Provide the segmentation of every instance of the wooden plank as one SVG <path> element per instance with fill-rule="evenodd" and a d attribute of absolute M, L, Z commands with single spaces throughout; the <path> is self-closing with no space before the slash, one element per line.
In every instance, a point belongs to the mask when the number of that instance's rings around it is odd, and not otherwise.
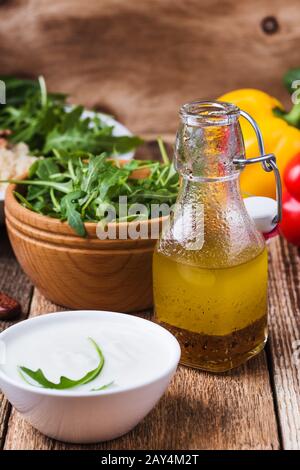
<path fill-rule="evenodd" d="M 28 279 L 19 266 L 12 252 L 4 227 L 0 225 L 0 291 L 2 291 L 19 301 L 22 306 L 22 316 L 15 320 L 19 321 L 27 317 L 29 309 L 32 292 L 32 286 Z M 5 398 L 0 393 L 0 448 L 3 446 L 8 418 L 10 411 L 10 406 Z M 14 322 L 0 321 L 0 331 L 2 331 Z"/>
<path fill-rule="evenodd" d="M 4 444 L 5 438 L 6 433 L 8 425 L 10 413 L 11 413 L 11 406 L 2 393 L 0 393 L 0 449 L 2 449 Z"/>
<path fill-rule="evenodd" d="M 214 0 L 191 0 L 187 3 L 180 0 L 113 0 L 88 0 L 82 9 L 82 0 L 67 0 L 56 2 L 19 0 L 1 2 L 0 8 L 1 22 L 0 45 L 1 73 L 34 76 L 44 74 L 50 89 L 69 93 L 74 101 L 108 111 L 123 121 L 136 133 L 148 132 L 175 131 L 177 127 L 177 112 L 180 105 L 187 100 L 215 98 L 232 89 L 245 87 L 260 88 L 288 101 L 288 96 L 281 83 L 282 76 L 288 68 L 299 66 L 299 27 L 300 13 L 298 0 L 253 0 L 249 2 L 232 0 L 221 2 Z M 270 15 L 275 18 L 273 34 L 266 34 L 262 28 L 263 20 Z M 19 28 L 24 23 L 27 28 Z"/>
<path fill-rule="evenodd" d="M 278 449 L 279 445 L 276 421 L 265 355 L 262 354 L 234 372 L 220 375 L 213 375 L 180 366 L 168 391 L 155 408 L 133 431 L 117 440 L 90 446 L 83 446 L 66 444 L 52 440 L 42 435 L 23 420 L 14 409 L 11 416 L 5 443 L 5 449 L 151 449 Z M 35 291 L 30 315 L 35 315 L 60 309 L 44 299 L 39 293 Z"/>
<path fill-rule="evenodd" d="M 300 253 L 298 249 L 277 238 L 272 241 L 270 279 L 270 292 L 272 300 L 270 307 L 270 326 L 271 334 L 270 349 L 273 367 L 275 391 L 276 395 L 283 446 L 286 449 L 300 450 L 300 444 Z"/>

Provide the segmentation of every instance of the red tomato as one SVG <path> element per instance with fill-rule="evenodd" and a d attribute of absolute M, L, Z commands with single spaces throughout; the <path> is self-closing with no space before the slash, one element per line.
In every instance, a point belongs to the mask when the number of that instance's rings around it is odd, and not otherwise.
<path fill-rule="evenodd" d="M 280 231 L 289 242 L 295 245 L 300 246 L 300 202 L 294 198 L 286 191 L 283 194 L 283 198 L 282 200 L 283 204 L 282 221 L 280 222 L 279 229 Z"/>
<path fill-rule="evenodd" d="M 300 201 L 300 153 L 299 153 L 288 163 L 285 169 L 284 174 L 284 182 L 287 189 L 291 196 L 299 201 Z"/>

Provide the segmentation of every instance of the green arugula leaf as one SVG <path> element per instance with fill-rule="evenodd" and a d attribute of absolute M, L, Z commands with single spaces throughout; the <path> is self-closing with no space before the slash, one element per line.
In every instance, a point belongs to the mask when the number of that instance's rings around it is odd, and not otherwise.
<path fill-rule="evenodd" d="M 158 145 L 161 153 L 162 159 L 165 164 L 169 164 L 169 159 L 166 150 L 165 146 L 161 137 L 158 137 L 157 140 Z"/>
<path fill-rule="evenodd" d="M 9 183 L 28 186 L 29 185 L 33 185 L 52 188 L 56 189 L 56 190 L 61 192 L 67 194 L 71 191 L 72 191 L 73 187 L 72 181 L 68 181 L 63 183 L 51 181 L 37 180 L 19 180 L 11 179 L 9 180 L 0 180 L 0 183 Z"/>
<path fill-rule="evenodd" d="M 33 206 L 30 203 L 23 195 L 16 191 L 13 192 L 13 193 L 17 199 L 21 202 L 21 204 L 31 210 L 34 210 Z"/>
<path fill-rule="evenodd" d="M 42 159 L 37 161 L 37 165 L 35 170 L 35 174 L 37 175 L 39 179 L 44 180 L 50 180 L 52 174 L 59 173 L 60 170 L 59 167 L 53 158 L 49 158 L 47 159 Z"/>
<path fill-rule="evenodd" d="M 114 384 L 114 381 L 112 381 L 109 383 L 104 385 L 97 388 L 94 388 L 90 390 L 92 391 L 100 391 L 105 390 Z"/>
<path fill-rule="evenodd" d="M 100 133 L 89 131 L 83 132 L 80 126 L 74 127 L 69 129 L 68 132 L 62 133 L 61 129 L 57 126 L 47 135 L 45 144 L 42 150 L 43 154 L 48 154 L 53 149 L 62 149 L 71 152 L 80 149 L 87 152 L 94 153 L 101 151 L 105 151 L 109 153 L 116 152 L 120 154 L 127 153 L 143 143 L 142 138 L 131 136 L 104 136 Z"/>
<path fill-rule="evenodd" d="M 78 199 L 82 198 L 84 193 L 81 191 L 75 191 L 63 197 L 61 201 L 61 208 L 62 216 L 67 218 L 69 224 L 79 236 L 84 237 L 86 236 L 86 230 L 83 222 L 81 216 L 80 212 L 77 211 L 76 207 Z"/>
<path fill-rule="evenodd" d="M 96 378 L 100 373 L 104 365 L 105 361 L 103 354 L 100 348 L 97 344 L 92 338 L 88 338 L 96 350 L 98 354 L 99 358 L 99 362 L 98 366 L 94 369 L 88 372 L 81 378 L 76 380 L 70 379 L 61 375 L 59 383 L 55 383 L 48 380 L 41 369 L 34 371 L 26 367 L 22 366 L 19 367 L 19 371 L 23 379 L 28 383 L 33 384 L 28 381 L 26 375 L 32 379 L 44 388 L 62 390 L 73 388 L 90 382 Z"/>
<path fill-rule="evenodd" d="M 97 180 L 98 179 L 100 170 L 102 169 L 105 164 L 106 156 L 106 154 L 102 154 L 95 157 L 90 157 L 89 162 L 86 174 L 84 175 L 82 180 L 81 187 L 82 191 L 87 192 L 91 191 L 93 185 Z"/>
<path fill-rule="evenodd" d="M 33 178 L 34 177 L 39 166 L 39 160 L 35 160 L 31 165 L 28 171 L 28 178 L 29 180 Z"/>

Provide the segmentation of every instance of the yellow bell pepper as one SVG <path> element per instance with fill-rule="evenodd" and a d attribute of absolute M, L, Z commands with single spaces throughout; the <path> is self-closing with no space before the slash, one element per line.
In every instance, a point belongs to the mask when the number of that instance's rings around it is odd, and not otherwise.
<path fill-rule="evenodd" d="M 274 115 L 274 109 L 284 110 L 282 104 L 275 98 L 264 92 L 254 89 L 240 89 L 223 95 L 218 100 L 232 103 L 248 113 L 255 119 L 261 130 L 265 145 L 266 153 L 273 153 L 276 157 L 277 164 L 281 174 L 281 176 L 288 161 L 300 151 L 300 130 L 290 125 L 281 117 Z M 253 164 L 246 166 L 241 175 L 241 187 L 244 195 L 256 195 L 272 197 L 274 198 L 276 194 L 276 188 L 273 172 L 269 173 L 264 172 L 260 164 Z M 244 139 L 247 159 L 259 156 L 259 150 L 255 133 L 252 127 L 245 119 L 241 117 L 240 122 Z"/>

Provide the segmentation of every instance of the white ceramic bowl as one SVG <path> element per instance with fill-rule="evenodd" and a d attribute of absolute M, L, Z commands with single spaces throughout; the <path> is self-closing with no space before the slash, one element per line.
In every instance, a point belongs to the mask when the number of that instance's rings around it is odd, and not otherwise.
<path fill-rule="evenodd" d="M 61 326 L 63 322 L 81 321 L 83 326 L 88 320 L 97 318 L 100 328 L 108 321 L 117 328 L 121 328 L 123 333 L 134 329 L 141 341 L 146 338 L 153 338 L 153 346 L 155 350 L 161 352 L 163 360 L 158 360 L 152 372 L 150 377 L 127 387 L 117 386 L 98 392 L 72 390 L 56 390 L 34 387 L 5 373 L 3 363 L 0 367 L 0 386 L 7 398 L 29 423 L 43 433 L 53 438 L 63 441 L 77 443 L 91 443 L 114 439 L 126 433 L 136 426 L 150 411 L 162 396 L 176 370 L 180 357 L 180 348 L 178 342 L 168 331 L 154 323 L 137 317 L 113 312 L 91 311 L 76 311 L 72 312 L 62 312 L 44 315 L 21 322 L 7 329 L 0 334 L 0 346 L 8 351 L 10 342 L 24 340 L 24 335 L 30 334 L 41 327 L 47 327 L 47 333 L 53 326 L 53 322 Z M 104 367 L 109 368 L 108 359 Z"/>

